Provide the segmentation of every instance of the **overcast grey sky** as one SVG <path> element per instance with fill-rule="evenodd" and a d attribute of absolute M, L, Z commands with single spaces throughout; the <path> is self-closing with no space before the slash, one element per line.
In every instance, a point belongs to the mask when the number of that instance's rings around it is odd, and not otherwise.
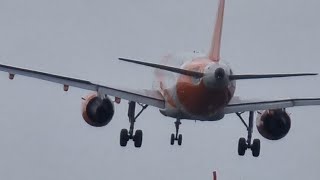
<path fill-rule="evenodd" d="M 173 119 L 161 116 L 156 108 L 150 108 L 139 118 L 136 127 L 145 131 L 142 149 L 135 149 L 131 141 L 125 149 L 119 146 L 119 129 L 128 128 L 126 101 L 116 107 L 116 113 L 113 120 L 108 126 L 101 128 L 90 127 L 82 120 L 80 108 L 81 98 L 89 92 L 73 88 L 67 93 L 58 85 L 28 78 L 16 77 L 15 81 L 8 81 L 6 73 L 0 73 L 1 92 L 0 97 L 1 114 L 0 127 L 0 179 L 14 180 L 19 179 L 46 179 L 50 180 L 61 179 L 96 180 L 113 179 L 178 180 L 211 179 L 212 170 L 218 170 L 220 180 L 242 179 L 251 180 L 284 179 L 299 180 L 319 179 L 320 159 L 319 107 L 306 107 L 289 109 L 293 120 L 291 132 L 285 139 L 275 142 L 264 140 L 255 129 L 254 137 L 262 139 L 261 157 L 253 158 L 249 150 L 244 158 L 237 155 L 237 146 L 238 138 L 246 135 L 245 129 L 235 115 L 228 115 L 220 122 L 183 122 L 181 132 L 184 136 L 183 147 L 169 146 L 170 135 L 174 130 Z M 0 0 L 0 59 L 1 63 L 85 79 L 104 84 L 137 88 L 151 88 L 153 69 L 126 64 L 116 61 L 118 57 L 130 57 L 157 63 L 166 53 L 198 50 L 206 52 L 209 47 L 217 6 L 217 0 L 187 0 L 183 1 L 161 0 L 54 0 Z M 227 0 L 226 5 L 222 50 L 222 58 L 228 61 L 237 73 L 304 72 L 320 72 L 319 51 L 320 33 L 320 2 L 316 0 Z M 250 98 L 257 97 L 320 97 L 320 78 L 316 77 L 290 79 L 249 81 L 238 83 L 237 95 Z"/>

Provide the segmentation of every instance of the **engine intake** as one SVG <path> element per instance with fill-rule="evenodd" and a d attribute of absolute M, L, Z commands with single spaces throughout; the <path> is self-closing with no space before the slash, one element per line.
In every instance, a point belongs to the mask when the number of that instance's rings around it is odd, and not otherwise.
<path fill-rule="evenodd" d="M 95 94 L 92 94 L 85 98 L 82 109 L 82 115 L 84 120 L 90 125 L 96 127 L 102 127 L 106 125 L 112 120 L 114 113 L 114 106 L 112 101 L 107 97 L 104 99 L 102 99 Z"/>
<path fill-rule="evenodd" d="M 274 110 L 268 110 L 264 111 L 261 115 L 257 117 L 256 125 L 259 132 L 264 138 L 271 140 L 277 140 L 281 139 L 287 135 L 291 127 L 291 119 L 286 111 L 282 109 L 278 109 Z"/>

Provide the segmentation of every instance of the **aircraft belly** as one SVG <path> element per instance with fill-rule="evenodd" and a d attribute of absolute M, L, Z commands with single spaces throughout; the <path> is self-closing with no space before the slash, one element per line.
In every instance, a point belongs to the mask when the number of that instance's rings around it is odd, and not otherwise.
<path fill-rule="evenodd" d="M 171 102 L 166 99 L 165 108 L 160 110 L 161 113 L 165 116 L 171 117 L 177 119 L 193 120 L 206 121 L 214 121 L 221 120 L 224 116 L 224 115 L 223 111 L 221 111 L 215 110 L 214 112 L 203 115 L 199 114 L 193 114 L 187 111 L 180 103 L 177 98 L 177 96 L 174 96 L 170 97 L 175 103 L 173 106 Z"/>
<path fill-rule="evenodd" d="M 183 111 L 183 110 L 171 107 L 166 107 L 165 109 L 161 109 L 160 112 L 165 116 L 172 117 L 170 118 L 189 120 L 207 121 L 217 121 L 223 119 L 225 115 L 223 112 L 223 111 L 218 112 L 209 116 L 193 115 L 192 115 L 187 112 Z"/>

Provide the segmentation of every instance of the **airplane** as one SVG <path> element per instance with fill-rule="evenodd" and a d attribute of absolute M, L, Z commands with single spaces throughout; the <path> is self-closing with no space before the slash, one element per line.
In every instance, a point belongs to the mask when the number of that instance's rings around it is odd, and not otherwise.
<path fill-rule="evenodd" d="M 314 73 L 272 74 L 234 74 L 229 65 L 220 58 L 220 52 L 225 4 L 225 0 L 219 0 L 217 16 L 209 53 L 201 53 L 195 52 L 180 56 L 171 55 L 164 57 L 163 64 L 157 64 L 125 58 L 119 58 L 119 60 L 144 66 L 150 67 L 155 69 L 156 82 L 154 88 L 138 90 L 133 90 L 102 85 L 85 80 L 51 74 L 43 72 L 0 64 L 0 71 L 9 73 L 9 79 L 13 80 L 16 75 L 20 75 L 60 84 L 62 85 L 64 91 L 68 91 L 70 86 L 92 91 L 94 92 L 83 98 L 82 111 L 82 118 L 90 125 L 96 127 L 101 127 L 105 126 L 113 119 L 115 104 L 119 104 L 123 98 L 128 101 L 128 117 L 130 125 L 129 129 L 122 129 L 120 132 L 120 145 L 123 147 L 127 146 L 127 142 L 132 139 L 134 146 L 138 148 L 142 147 L 143 134 L 142 130 L 135 130 L 135 122 L 144 110 L 151 106 L 158 109 L 162 115 L 176 119 L 175 124 L 175 132 L 170 135 L 170 144 L 173 145 L 177 141 L 177 145 L 182 145 L 182 134 L 179 134 L 179 128 L 182 120 L 213 121 L 222 120 L 226 114 L 236 114 L 247 129 L 247 138 L 241 137 L 238 142 L 238 155 L 243 156 L 245 155 L 246 150 L 250 149 L 254 158 L 260 156 L 260 148 L 261 144 L 259 139 L 252 139 L 254 123 L 254 116 L 257 112 L 256 126 L 260 134 L 265 138 L 269 140 L 279 140 L 286 136 L 290 129 L 291 125 L 291 119 L 285 108 L 300 106 L 320 105 L 320 98 L 308 98 L 278 99 L 268 100 L 262 99 L 258 100 L 244 99 L 234 95 L 236 87 L 236 81 L 258 79 L 277 78 L 318 75 Z M 243 119 L 242 115 L 247 112 L 249 113 L 248 123 Z M 167 65 L 174 62 L 179 62 L 179 67 Z M 136 105 L 141 106 L 141 110 L 136 113 Z"/>

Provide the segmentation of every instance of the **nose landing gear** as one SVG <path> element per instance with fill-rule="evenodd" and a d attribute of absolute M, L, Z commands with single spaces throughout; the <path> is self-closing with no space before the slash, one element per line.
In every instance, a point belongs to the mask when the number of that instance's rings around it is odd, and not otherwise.
<path fill-rule="evenodd" d="M 175 122 L 176 134 L 171 133 L 173 134 L 171 134 L 170 144 L 173 145 L 174 145 L 174 142 L 177 141 L 179 146 L 183 145 L 182 144 L 182 134 L 179 134 L 179 127 L 181 124 L 180 118 L 179 120 L 178 118 Z"/>

